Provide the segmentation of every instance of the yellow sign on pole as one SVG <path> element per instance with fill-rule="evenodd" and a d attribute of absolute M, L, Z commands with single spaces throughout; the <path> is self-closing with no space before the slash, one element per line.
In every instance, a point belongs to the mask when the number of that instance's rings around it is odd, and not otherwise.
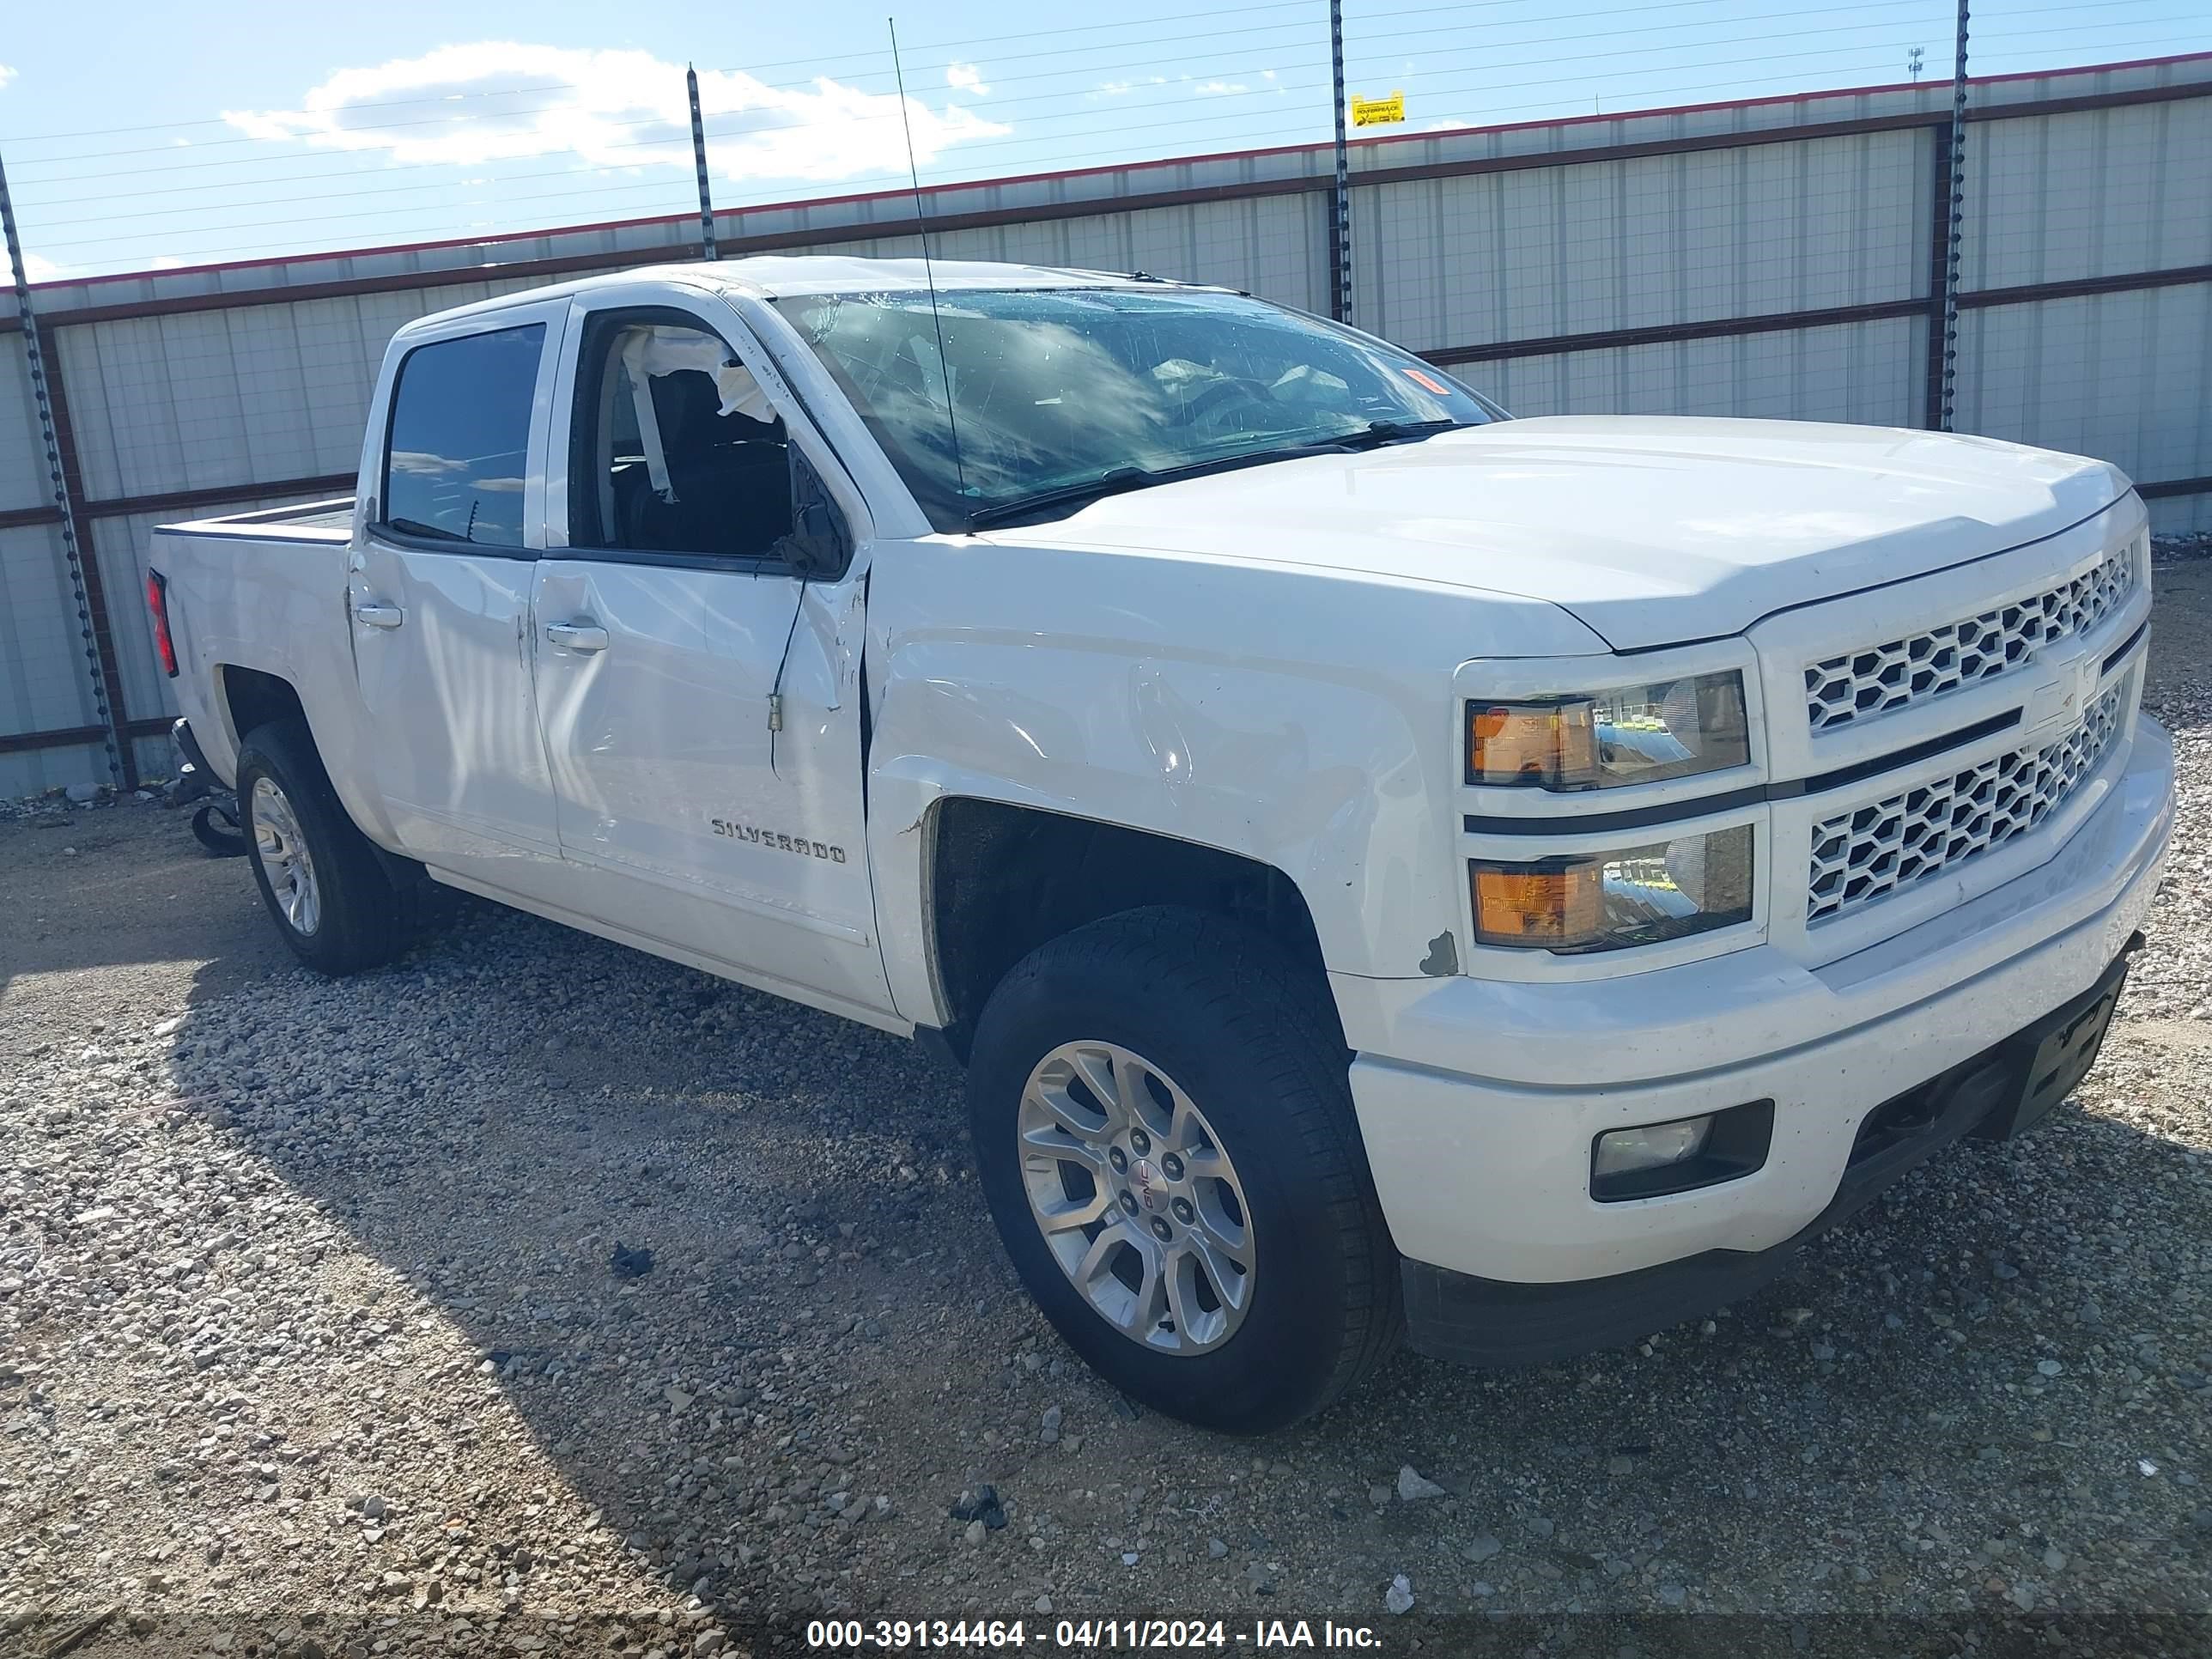
<path fill-rule="evenodd" d="M 1406 119 L 1403 91 L 1395 90 L 1385 98 L 1370 99 L 1354 94 L 1350 101 L 1352 125 L 1358 127 L 1402 123 Z"/>

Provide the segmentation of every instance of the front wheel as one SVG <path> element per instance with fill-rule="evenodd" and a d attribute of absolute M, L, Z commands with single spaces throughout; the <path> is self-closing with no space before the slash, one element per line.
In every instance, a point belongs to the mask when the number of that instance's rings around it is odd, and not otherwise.
<path fill-rule="evenodd" d="M 1014 969 L 994 994 L 979 1023 L 969 1078 L 971 1122 L 984 1193 L 1013 1264 L 1045 1315 L 1092 1367 L 1132 1397 L 1198 1425 L 1245 1434 L 1280 1428 L 1334 1402 L 1388 1357 L 1401 1328 L 1397 1262 L 1373 1194 L 1325 988 L 1265 936 L 1206 914 L 1161 908 L 1111 916 L 1046 944 Z"/>

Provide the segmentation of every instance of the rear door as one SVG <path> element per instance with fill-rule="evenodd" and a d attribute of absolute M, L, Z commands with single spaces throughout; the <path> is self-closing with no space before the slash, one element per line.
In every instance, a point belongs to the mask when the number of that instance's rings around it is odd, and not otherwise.
<path fill-rule="evenodd" d="M 529 610 L 543 515 L 546 422 L 543 418 L 566 319 L 566 301 L 552 301 L 459 319 L 410 345 L 387 374 L 364 457 L 363 529 L 350 560 L 349 597 L 356 675 L 369 726 L 375 779 L 406 850 L 428 862 L 500 888 L 540 892 L 560 866 L 551 781 L 538 726 L 532 673 Z"/>
<path fill-rule="evenodd" d="M 760 985 L 866 1018 L 890 1011 L 864 848 L 860 655 L 863 637 L 864 504 L 772 371 L 753 379 L 758 349 L 732 312 L 709 295 L 672 308 L 665 283 L 579 295 L 556 393 L 547 550 L 538 568 L 535 653 L 538 702 L 557 803 L 558 841 L 592 914 Z M 793 545 L 802 515 L 811 526 L 811 563 Z"/>

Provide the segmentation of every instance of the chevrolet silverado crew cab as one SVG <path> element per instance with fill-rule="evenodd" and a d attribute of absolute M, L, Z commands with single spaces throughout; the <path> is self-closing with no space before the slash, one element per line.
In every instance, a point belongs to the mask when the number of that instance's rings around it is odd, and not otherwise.
<path fill-rule="evenodd" d="M 392 957 L 427 879 L 934 1045 L 965 1066 L 980 1187 L 1014 1267 L 1064 1338 L 1119 1388 L 1173 1414 L 1235 1431 L 1285 1425 L 1339 1398 L 1398 1343 L 1479 1364 L 1526 1363 L 1630 1340 L 1729 1301 L 1779 1271 L 1795 1246 L 1960 1136 L 2019 1133 L 2068 1093 L 2094 1059 L 2156 884 L 2173 813 L 2170 739 L 2139 711 L 2151 592 L 2145 507 L 2105 463 L 1963 436 L 1763 420 L 1512 418 L 1420 358 L 1350 329 L 1217 289 L 1031 266 L 790 258 L 665 268 L 508 295 L 408 324 L 388 348 L 353 498 L 159 531 L 149 593 L 191 755 L 234 786 L 262 896 L 301 958 L 337 974 Z"/>

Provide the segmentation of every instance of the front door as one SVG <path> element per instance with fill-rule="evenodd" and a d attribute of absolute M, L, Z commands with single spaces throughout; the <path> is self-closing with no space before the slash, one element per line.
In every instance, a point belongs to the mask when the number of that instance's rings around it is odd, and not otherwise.
<path fill-rule="evenodd" d="M 860 656 L 865 617 L 850 520 L 819 480 L 835 461 L 759 385 L 730 342 L 746 336 L 732 319 L 669 309 L 605 289 L 578 300 L 569 328 L 580 343 L 556 390 L 556 473 L 548 491 L 550 546 L 538 568 L 534 651 L 540 717 L 554 780 L 560 849 L 593 896 L 585 909 L 769 989 L 866 1018 L 889 1012 L 862 832 Z M 808 522 L 811 560 L 793 542 Z"/>
<path fill-rule="evenodd" d="M 541 891 L 559 866 L 552 789 L 533 698 L 529 615 L 543 498 L 544 457 L 532 455 L 533 412 L 550 389 L 567 307 L 556 302 L 479 317 L 409 349 L 396 369 L 369 459 L 375 491 L 352 561 L 348 592 L 357 679 L 371 726 L 377 783 L 406 851 L 437 867 L 520 892 Z"/>

